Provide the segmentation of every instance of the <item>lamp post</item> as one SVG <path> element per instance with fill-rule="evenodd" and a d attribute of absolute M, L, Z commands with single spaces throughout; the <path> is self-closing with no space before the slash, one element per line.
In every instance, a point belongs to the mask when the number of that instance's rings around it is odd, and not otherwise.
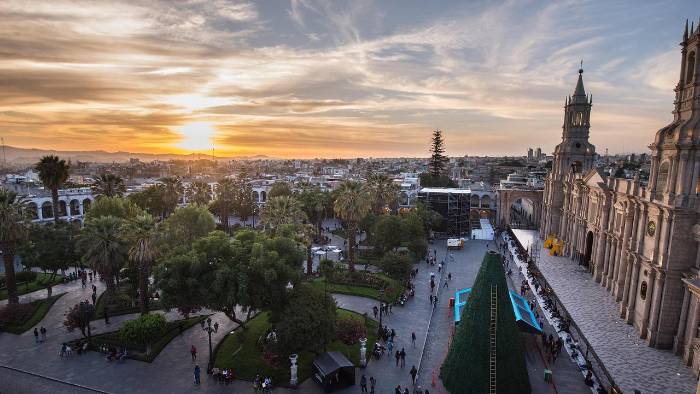
<path fill-rule="evenodd" d="M 201 327 L 204 331 L 208 333 L 209 347 L 209 359 L 207 367 L 207 373 L 210 374 L 212 373 L 213 365 L 213 359 L 212 342 L 211 338 L 212 334 L 218 332 L 219 325 L 216 321 L 212 328 L 212 319 L 207 317 L 206 322 L 206 326 L 204 320 L 201 321 Z"/>
<path fill-rule="evenodd" d="M 385 290 L 383 288 L 379 290 L 380 298 L 379 318 L 379 329 L 380 333 L 383 328 L 382 320 L 384 308 L 384 294 Z"/>

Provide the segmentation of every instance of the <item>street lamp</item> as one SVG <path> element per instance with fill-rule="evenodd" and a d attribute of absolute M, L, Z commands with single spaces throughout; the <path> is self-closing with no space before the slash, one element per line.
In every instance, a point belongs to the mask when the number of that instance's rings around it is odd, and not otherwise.
<path fill-rule="evenodd" d="M 380 289 L 379 291 L 380 297 L 379 319 L 379 331 L 380 333 L 383 328 L 382 319 L 384 308 L 383 306 L 384 302 L 384 289 Z"/>
<path fill-rule="evenodd" d="M 209 345 L 209 359 L 207 367 L 207 373 L 210 374 L 212 373 L 213 365 L 213 359 L 212 342 L 211 338 L 212 334 L 218 332 L 219 325 L 216 321 L 212 328 L 212 319 L 207 317 L 206 322 L 206 326 L 204 319 L 200 322 L 202 330 L 208 333 Z"/>

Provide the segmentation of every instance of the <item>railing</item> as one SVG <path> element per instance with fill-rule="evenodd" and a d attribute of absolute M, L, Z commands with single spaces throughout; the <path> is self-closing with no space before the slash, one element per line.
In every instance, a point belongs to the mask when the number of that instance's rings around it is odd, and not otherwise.
<path fill-rule="evenodd" d="M 588 363 L 588 367 L 608 393 L 621 393 L 620 389 L 600 358 L 595 351 L 592 346 L 576 323 L 571 317 L 571 315 L 556 294 L 544 276 L 541 274 L 535 278 L 539 281 L 550 300 L 555 310 L 559 311 L 562 320 L 568 322 L 568 332 L 577 344 L 580 351 L 584 356 Z M 507 230 L 511 239 L 515 241 L 519 251 L 526 254 L 527 252 L 509 227 Z"/>

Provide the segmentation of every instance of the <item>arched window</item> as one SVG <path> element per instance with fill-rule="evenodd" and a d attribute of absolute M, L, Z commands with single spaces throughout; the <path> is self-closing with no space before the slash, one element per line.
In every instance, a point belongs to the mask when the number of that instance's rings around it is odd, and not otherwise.
<path fill-rule="evenodd" d="M 578 112 L 577 114 L 576 112 L 576 116 L 574 124 L 577 126 L 579 126 L 583 125 L 583 114 L 582 112 Z"/>
<path fill-rule="evenodd" d="M 686 76 L 685 83 L 687 84 L 693 82 L 694 71 L 695 67 L 695 53 L 691 52 L 688 57 L 688 59 L 686 71 Z"/>
<path fill-rule="evenodd" d="M 669 173 L 669 162 L 664 162 L 659 168 L 657 176 L 656 191 L 660 192 L 664 192 L 666 187 L 667 182 Z"/>
<path fill-rule="evenodd" d="M 41 207 L 42 211 L 42 217 L 45 219 L 53 218 L 54 217 L 52 204 L 49 202 L 44 202 Z"/>
<path fill-rule="evenodd" d="M 481 200 L 481 207 L 484 208 L 490 208 L 490 204 L 491 200 L 489 196 L 488 195 L 484 195 Z"/>
<path fill-rule="evenodd" d="M 259 202 L 259 193 L 257 191 L 253 191 L 253 199 L 256 201 L 254 202 Z"/>

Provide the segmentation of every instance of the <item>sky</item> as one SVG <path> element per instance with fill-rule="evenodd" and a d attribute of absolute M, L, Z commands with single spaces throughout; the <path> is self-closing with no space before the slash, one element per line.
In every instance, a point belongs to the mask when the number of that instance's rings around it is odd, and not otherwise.
<path fill-rule="evenodd" d="M 210 152 L 213 145 L 217 155 L 264 155 L 283 158 L 348 157 L 426 157 L 432 129 L 443 129 L 448 155 L 524 155 L 529 146 L 549 153 L 561 139 L 564 99 L 573 92 L 582 59 L 586 92 L 593 94 L 591 141 L 600 153 L 645 152 L 656 131 L 672 120 L 674 88 L 679 76 L 680 42 L 686 18 L 697 21 L 700 13 L 696 0 L 640 1 L 579 0 L 571 1 L 278 0 L 242 1 L 232 0 L 132 1 L 3 0 L 0 4 L 0 134 L 10 146 L 62 150 L 96 150 L 159 153 Z"/>

